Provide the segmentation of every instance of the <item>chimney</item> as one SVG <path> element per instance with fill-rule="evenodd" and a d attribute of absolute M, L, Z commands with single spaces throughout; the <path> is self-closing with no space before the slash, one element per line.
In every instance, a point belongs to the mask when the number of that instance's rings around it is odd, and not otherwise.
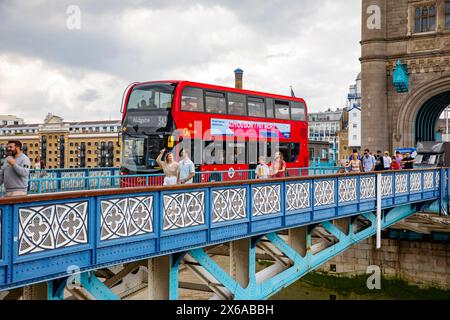
<path fill-rule="evenodd" d="M 238 89 L 243 89 L 243 74 L 245 72 L 241 69 L 239 68 L 234 71 L 235 75 L 235 88 Z"/>

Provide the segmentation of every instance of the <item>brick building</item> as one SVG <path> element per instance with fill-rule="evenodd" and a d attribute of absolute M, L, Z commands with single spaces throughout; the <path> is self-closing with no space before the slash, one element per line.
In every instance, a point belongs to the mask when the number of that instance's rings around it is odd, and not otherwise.
<path fill-rule="evenodd" d="M 23 150 L 34 163 L 38 157 L 44 161 L 47 168 L 77 168 L 84 167 L 86 168 L 119 166 L 121 161 L 120 134 L 120 120 L 100 121 L 76 122 L 66 122 L 60 117 L 49 114 L 42 124 L 14 124 L 0 126 L 0 158 L 3 159 L 7 156 L 6 145 L 9 140 L 18 140 L 22 142 L 23 146 Z"/>

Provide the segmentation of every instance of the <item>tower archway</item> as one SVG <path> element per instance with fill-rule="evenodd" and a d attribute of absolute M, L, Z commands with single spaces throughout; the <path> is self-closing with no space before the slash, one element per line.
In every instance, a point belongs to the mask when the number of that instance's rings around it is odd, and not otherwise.
<path fill-rule="evenodd" d="M 424 105 L 419 109 L 415 122 L 414 131 L 415 143 L 422 141 L 434 141 L 437 139 L 438 123 L 440 117 L 442 113 L 450 104 L 450 91 L 446 91 L 439 94 L 433 97 L 426 101 Z"/>
<path fill-rule="evenodd" d="M 412 92 L 400 109 L 398 116 L 396 132 L 394 132 L 394 147 L 410 147 L 415 146 L 418 141 L 435 141 L 437 137 L 438 123 L 440 117 L 442 113 L 450 104 L 450 77 L 445 77 L 428 83 L 412 91 Z"/>

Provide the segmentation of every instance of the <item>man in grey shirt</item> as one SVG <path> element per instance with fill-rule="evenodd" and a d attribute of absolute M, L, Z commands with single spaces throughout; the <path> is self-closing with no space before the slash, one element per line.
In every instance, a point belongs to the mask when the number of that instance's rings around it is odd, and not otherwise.
<path fill-rule="evenodd" d="M 6 191 L 6 197 L 27 195 L 29 173 L 31 166 L 30 160 L 26 155 L 22 153 L 22 145 L 20 141 L 8 141 L 8 150 L 9 154 L 0 170 L 0 187 L 3 183 Z"/>
<path fill-rule="evenodd" d="M 367 149 L 364 151 L 364 155 L 362 159 L 363 166 L 364 172 L 371 172 L 375 170 L 375 167 L 376 163 L 375 159 L 370 152 L 371 151 Z"/>
<path fill-rule="evenodd" d="M 178 182 L 181 184 L 192 184 L 193 182 L 193 178 L 195 175 L 195 168 L 194 163 L 190 160 L 188 151 L 184 150 L 183 150 L 181 156 L 182 154 L 182 159 L 179 163 L 179 177 Z"/>

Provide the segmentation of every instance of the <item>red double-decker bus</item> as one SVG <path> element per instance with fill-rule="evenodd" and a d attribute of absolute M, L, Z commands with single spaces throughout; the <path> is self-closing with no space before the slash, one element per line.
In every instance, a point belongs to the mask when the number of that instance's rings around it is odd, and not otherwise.
<path fill-rule="evenodd" d="M 276 149 L 283 153 L 288 168 L 308 167 L 308 138 L 307 107 L 304 99 L 186 81 L 154 81 L 156 82 L 135 83 L 129 86 L 125 92 L 122 103 L 122 174 L 145 174 L 162 172 L 155 160 L 163 148 L 173 152 L 177 161 L 183 144 L 189 138 L 191 158 L 196 166 L 196 171 L 227 171 L 229 180 L 241 177 L 233 173 L 255 168 L 261 155 L 266 157 L 269 163 L 274 151 L 272 143 L 276 140 Z"/>

